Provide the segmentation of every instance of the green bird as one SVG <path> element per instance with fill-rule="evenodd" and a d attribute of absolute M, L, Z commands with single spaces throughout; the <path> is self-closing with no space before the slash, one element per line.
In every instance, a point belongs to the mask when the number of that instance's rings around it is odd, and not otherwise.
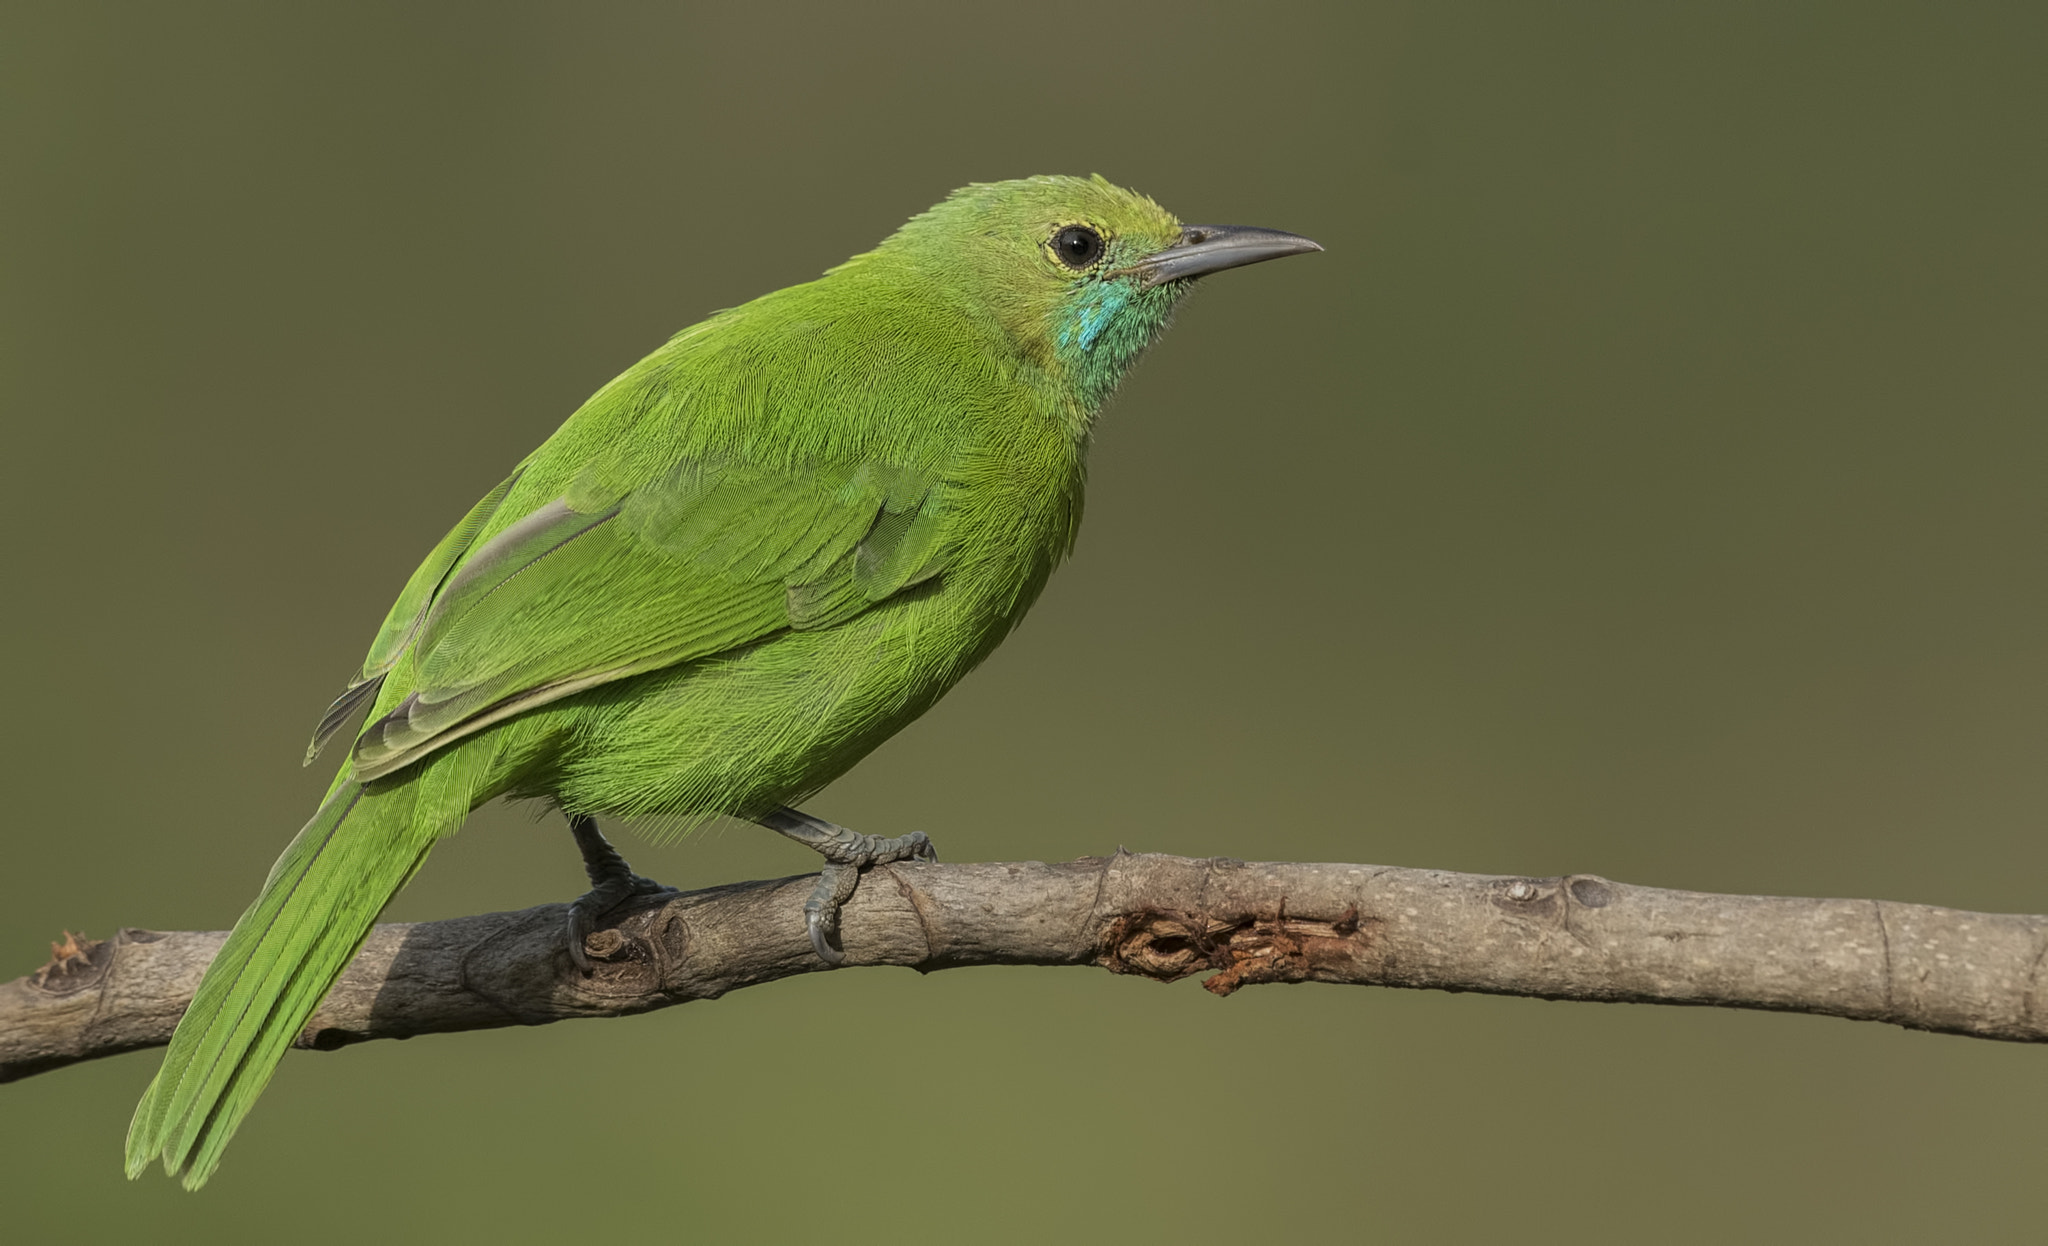
<path fill-rule="evenodd" d="M 1104 402 L 1198 276 L 1321 247 L 1297 235 L 1250 227 L 1184 225 L 1150 199 L 1096 178 L 1043 177 L 966 187 L 819 279 L 775 292 L 691 326 L 600 390 L 458 522 L 413 573 L 374 639 L 361 670 L 319 723 L 307 761 L 366 705 L 367 718 L 319 809 L 291 842 L 207 972 L 132 1120 L 125 1151 L 130 1178 L 157 1158 L 190 1189 L 203 1185 L 276 1066 L 391 899 L 476 806 L 497 797 L 546 801 L 566 814 L 593 885 L 568 911 L 567 954 L 587 972 L 584 937 L 612 907 L 660 886 L 634 874 L 598 832 L 596 816 L 643 819 L 674 830 L 719 815 L 751 820 L 817 849 L 827 862 L 804 911 L 816 953 L 838 964 L 837 916 L 866 866 L 934 855 L 923 834 L 886 839 L 841 828 L 794 809 L 935 703 L 1014 627 L 1076 540 L 1090 431 Z"/>

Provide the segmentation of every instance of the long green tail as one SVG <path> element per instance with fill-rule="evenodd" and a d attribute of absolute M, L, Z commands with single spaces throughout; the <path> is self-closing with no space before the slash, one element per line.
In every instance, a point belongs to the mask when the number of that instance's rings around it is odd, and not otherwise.
<path fill-rule="evenodd" d="M 167 1171 L 195 1190 L 210 1177 L 225 1146 L 319 1003 L 361 946 L 379 913 L 423 863 L 435 840 L 457 828 L 471 806 L 469 750 L 457 749 L 433 759 L 410 781 L 368 789 L 354 782 L 340 782 L 275 864 L 259 896 L 236 923 L 173 1035 L 162 1066 L 137 1107 L 126 1141 L 127 1173 L 133 1179 L 160 1155 Z"/>

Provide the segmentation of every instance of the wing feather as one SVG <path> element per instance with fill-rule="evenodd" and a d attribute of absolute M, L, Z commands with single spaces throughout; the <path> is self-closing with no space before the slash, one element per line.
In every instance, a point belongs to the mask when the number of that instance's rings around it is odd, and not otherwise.
<path fill-rule="evenodd" d="M 784 630 L 831 627 L 944 569 L 945 490 L 924 475 L 875 463 L 784 472 L 692 461 L 609 505 L 558 497 L 478 545 L 449 575 L 412 633 L 414 689 L 396 708 L 363 731 L 355 747 L 356 776 L 363 782 L 391 773 L 447 743 L 515 714 L 603 683 L 751 644 Z"/>
<path fill-rule="evenodd" d="M 451 572 L 495 514 L 520 477 L 518 470 L 491 490 L 445 535 L 411 576 L 384 620 L 359 673 L 323 714 L 301 764 L 309 765 L 358 708 L 375 700 L 385 678 L 414 637 Z"/>

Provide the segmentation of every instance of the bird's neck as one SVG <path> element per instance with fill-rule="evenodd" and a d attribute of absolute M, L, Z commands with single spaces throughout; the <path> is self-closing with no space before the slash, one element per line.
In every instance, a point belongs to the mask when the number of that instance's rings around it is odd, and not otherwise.
<path fill-rule="evenodd" d="M 1168 326 L 1180 290 L 1164 288 L 1140 292 L 1121 282 L 1082 281 L 1049 297 L 1001 298 L 989 295 L 995 277 L 930 262 L 912 252 L 884 250 L 856 257 L 824 278 L 850 307 L 889 308 L 907 319 L 947 322 L 957 330 L 959 340 L 978 340 L 985 360 L 998 366 L 1010 381 L 1035 393 L 1042 416 L 1058 425 L 1078 454 L 1084 454 L 1096 418 L 1138 357 Z"/>

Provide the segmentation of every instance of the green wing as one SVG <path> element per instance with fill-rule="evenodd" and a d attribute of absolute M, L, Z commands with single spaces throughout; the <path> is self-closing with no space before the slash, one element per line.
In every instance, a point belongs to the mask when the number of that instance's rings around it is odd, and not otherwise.
<path fill-rule="evenodd" d="M 353 752 L 358 780 L 373 780 L 506 717 L 597 685 L 746 645 L 785 630 L 830 627 L 943 570 L 944 490 L 920 473 L 877 464 L 784 471 L 687 461 L 654 483 L 604 505 L 570 495 L 548 503 L 498 532 L 447 573 L 407 636 L 413 658 L 414 691 L 360 735 Z"/>
<path fill-rule="evenodd" d="M 302 763 L 310 765 L 328 741 L 361 706 L 373 702 L 385 679 L 418 630 L 451 570 L 469 549 L 517 481 L 520 473 L 516 472 L 492 490 L 438 543 L 411 577 L 385 619 L 358 675 L 323 714 Z"/>

